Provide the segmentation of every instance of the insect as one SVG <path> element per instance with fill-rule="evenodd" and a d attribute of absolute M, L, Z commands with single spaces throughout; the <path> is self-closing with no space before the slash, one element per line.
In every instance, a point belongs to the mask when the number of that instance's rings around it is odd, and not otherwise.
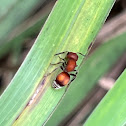
<path fill-rule="evenodd" d="M 63 72 L 59 73 L 56 78 L 52 85 L 53 88 L 58 89 L 63 87 L 64 86 L 68 85 L 75 79 L 77 74 L 77 70 L 75 69 L 77 66 L 76 61 L 77 63 L 78 57 L 77 53 L 71 52 L 67 52 L 66 57 L 64 58 L 66 59 L 64 59 L 60 57 L 59 57 L 63 62 L 56 63 L 58 64 L 62 63 L 63 64 L 59 67 L 61 68 Z M 66 52 L 62 52 L 54 55 L 59 55 L 65 53 L 66 53 Z M 74 76 L 73 77 L 70 81 L 70 76 Z M 72 71 L 76 72 L 74 74 L 69 72 L 74 72 Z M 80 53 L 78 53 L 84 56 L 86 56 Z"/>

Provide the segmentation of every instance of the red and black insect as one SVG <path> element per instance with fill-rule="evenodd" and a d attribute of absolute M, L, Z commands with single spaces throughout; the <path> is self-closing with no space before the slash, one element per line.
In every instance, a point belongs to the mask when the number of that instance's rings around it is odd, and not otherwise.
<path fill-rule="evenodd" d="M 68 85 L 75 79 L 77 74 L 77 70 L 75 69 L 77 66 L 76 61 L 77 63 L 78 57 L 77 53 L 69 52 L 68 51 L 66 56 L 65 59 L 63 59 L 60 57 L 59 57 L 63 62 L 56 63 L 58 64 L 62 63 L 63 64 L 59 67 L 61 68 L 63 72 L 61 72 L 61 73 L 57 75 L 56 80 L 53 82 L 52 87 L 56 89 L 58 89 L 64 86 Z M 62 52 L 62 53 L 55 54 L 55 55 L 59 55 L 67 52 Z M 73 77 L 70 81 L 70 76 L 74 76 Z M 72 71 L 76 72 L 74 74 L 69 72 L 74 72 Z M 80 53 L 78 53 L 84 56 L 86 56 Z"/>

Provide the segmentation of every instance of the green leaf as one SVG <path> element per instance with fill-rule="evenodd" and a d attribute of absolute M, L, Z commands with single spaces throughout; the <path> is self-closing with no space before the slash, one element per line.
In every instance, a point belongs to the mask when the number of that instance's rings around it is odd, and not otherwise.
<path fill-rule="evenodd" d="M 59 90 L 56 90 L 51 87 L 51 85 L 55 79 L 55 78 L 59 71 L 55 71 L 51 75 L 44 78 L 44 75 L 48 74 L 52 70 L 56 68 L 56 66 L 50 66 L 50 63 L 58 61 L 58 57 L 55 57 L 54 54 L 65 51 L 80 52 L 86 54 L 89 46 L 91 42 L 95 37 L 105 20 L 114 2 L 113 0 L 108 0 L 104 1 L 98 0 L 68 0 L 58 0 L 52 12 L 42 30 L 37 38 L 35 43 L 24 62 L 20 68 L 11 82 L 9 86 L 1 97 L 0 102 L 0 125 L 4 125 L 4 126 L 13 124 L 16 125 L 26 126 L 31 125 L 40 125 L 44 124 L 65 93 L 65 87 Z M 83 57 L 80 56 L 78 64 L 80 64 Z"/>
<path fill-rule="evenodd" d="M 71 113 L 85 97 L 92 88 L 97 82 L 100 78 L 100 77 L 104 75 L 107 71 L 124 52 L 126 49 L 126 41 L 125 43 L 126 37 L 126 33 L 123 34 L 103 44 L 86 60 L 84 64 L 81 68 L 76 79 L 72 84 L 73 86 L 70 87 L 64 98 L 46 125 L 47 126 L 53 125 L 56 126 Z M 67 107 L 64 107 L 65 106 Z"/>
<path fill-rule="evenodd" d="M 85 126 L 92 126 L 92 124 L 96 126 L 101 126 L 99 125 L 106 126 L 122 126 L 126 125 L 126 95 L 125 90 L 126 92 L 126 69 L 125 69 L 121 76 L 119 78 L 116 82 L 114 86 L 107 94 L 100 103 L 91 115 L 84 125 Z"/>

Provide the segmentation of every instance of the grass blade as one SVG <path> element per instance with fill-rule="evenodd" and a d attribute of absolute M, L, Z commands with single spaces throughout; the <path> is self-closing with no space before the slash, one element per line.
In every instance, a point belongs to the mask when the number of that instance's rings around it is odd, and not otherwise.
<path fill-rule="evenodd" d="M 85 126 L 92 126 L 92 124 L 98 126 L 102 125 L 103 126 L 125 126 L 126 124 L 126 101 L 125 103 L 126 99 L 126 92 L 125 94 L 126 88 L 126 70 L 124 70 L 124 71 L 117 81 L 116 81 L 115 85 L 107 94 L 91 115 L 84 125 Z"/>
<path fill-rule="evenodd" d="M 1 110 L 0 117 L 0 125 L 4 125 L 4 126 L 12 124 L 15 121 L 14 125 L 19 125 L 23 126 L 28 125 L 42 125 L 48 118 L 64 94 L 65 88 L 57 91 L 52 89 L 51 85 L 56 76 L 58 72 L 53 73 L 53 74 L 46 78 L 42 77 L 49 72 L 49 67 L 51 62 L 58 61 L 58 60 L 54 55 L 55 53 L 65 51 L 81 52 L 85 55 L 91 42 L 95 37 L 105 20 L 114 2 L 113 0 L 108 0 L 104 1 L 98 0 L 75 0 L 73 3 L 73 0 L 58 0 L 56 5 L 39 35 L 35 43 L 27 57 L 22 65 L 11 82 L 10 85 L 1 97 L 0 102 L 0 112 Z M 53 69 L 56 67 L 50 67 Z"/>
<path fill-rule="evenodd" d="M 50 119 L 47 123 L 46 126 L 48 126 L 53 125 L 58 126 L 60 122 L 68 116 L 87 95 L 88 93 L 97 82 L 100 78 L 100 77 L 104 75 L 105 73 L 115 62 L 124 52 L 126 49 L 126 41 L 125 43 L 126 37 L 126 33 L 123 34 L 103 44 L 87 59 L 84 64 L 79 71 L 78 75 L 76 79 L 72 84 L 73 86 L 70 87 L 64 98 Z M 66 106 L 66 102 L 67 103 L 67 107 L 63 107 Z"/>

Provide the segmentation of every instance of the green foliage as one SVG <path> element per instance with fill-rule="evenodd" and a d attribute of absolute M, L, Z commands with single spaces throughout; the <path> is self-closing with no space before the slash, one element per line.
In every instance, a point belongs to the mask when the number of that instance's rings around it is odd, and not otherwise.
<path fill-rule="evenodd" d="M 99 125 L 106 126 L 125 126 L 126 124 L 126 106 L 125 108 L 126 104 L 125 100 L 126 98 L 126 92 L 125 94 L 126 88 L 126 70 L 124 70 L 124 71 L 117 81 L 116 81 L 115 85 L 107 94 L 102 101 L 97 107 L 93 113 L 91 115 L 87 121 L 84 125 L 85 126 L 92 126 L 93 123 L 96 126 L 101 126 Z"/>
<path fill-rule="evenodd" d="M 88 53 L 88 48 L 90 44 L 93 40 L 104 22 L 111 8 L 114 3 L 114 0 L 108 0 L 104 1 L 98 0 L 66 0 L 58 0 L 54 8 L 37 38 L 35 43 L 32 48 L 25 60 L 8 87 L 3 94 L 0 99 L 0 125 L 4 126 L 13 125 L 17 126 L 40 125 L 44 124 L 54 110 L 57 106 L 63 97 L 65 92 L 66 87 L 59 90 L 56 90 L 50 87 L 59 71 L 55 71 L 54 73 L 49 76 L 45 77 L 45 75 L 51 72 L 57 66 L 50 66 L 50 63 L 58 61 L 58 58 L 53 55 L 57 53 L 65 51 L 80 52 L 84 54 Z M 17 10 L 17 8 L 22 7 L 23 1 L 22 1 L 20 5 L 16 7 L 6 19 L 5 21 L 0 24 L 2 31 L 0 39 L 4 39 L 6 35 L 8 35 L 12 29 L 22 21 L 25 17 L 24 15 L 21 17 L 13 24 L 14 19 L 12 18 Z M 83 74 L 84 70 L 88 70 L 93 71 L 90 76 L 92 76 L 95 71 L 90 69 L 86 64 L 81 65 L 83 57 L 82 59 L 81 57 L 78 63 L 81 69 L 82 65 L 82 69 L 78 75 L 78 79 L 71 84 L 69 92 L 73 88 L 75 84 L 78 85 L 78 83 L 83 84 Z M 87 87 L 87 93 L 96 81 L 98 77 L 102 75 L 112 64 L 108 65 L 107 63 L 106 67 L 98 65 L 102 68 L 97 72 L 98 76 L 91 81 L 92 82 L 88 81 L 88 83 L 92 84 Z M 121 54 L 126 46 L 122 45 L 118 48 L 120 53 L 112 53 L 113 57 L 105 61 L 107 62 L 111 60 L 113 63 Z M 31 8 L 36 2 L 32 0 L 32 2 L 25 2 L 29 3 L 29 7 L 25 6 L 27 8 L 24 10 L 28 12 L 25 15 L 29 14 Z M 82 98 L 81 91 L 76 101 L 76 102 L 69 112 L 75 107 Z M 97 60 L 94 58 L 96 54 L 86 62 L 92 63 L 91 61 L 99 61 L 99 57 Z M 107 52 L 106 57 L 110 54 L 110 48 L 108 48 L 106 52 Z M 24 33 L 29 33 L 26 31 L 20 35 L 24 37 Z M 115 47 L 119 46 L 116 41 Z M 7 27 L 5 30 L 4 27 L 7 23 Z M 15 37 L 12 41 L 18 40 Z M 101 52 L 100 57 L 103 57 Z M 103 46 L 102 50 L 106 48 Z"/>

